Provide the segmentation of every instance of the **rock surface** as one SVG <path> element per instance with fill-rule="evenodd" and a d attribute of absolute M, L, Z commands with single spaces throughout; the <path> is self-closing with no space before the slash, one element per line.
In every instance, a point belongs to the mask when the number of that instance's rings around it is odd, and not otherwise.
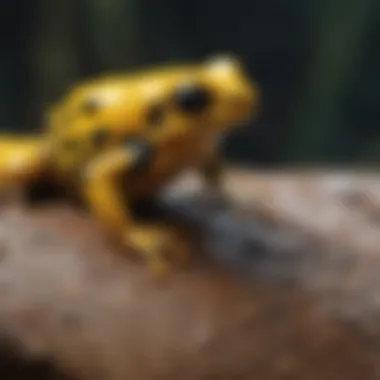
<path fill-rule="evenodd" d="M 2 340 L 0 379 L 53 379 L 70 378 L 82 380 L 161 379 L 339 379 L 375 379 L 380 377 L 378 360 L 380 341 L 378 317 L 380 301 L 380 179 L 371 173 L 315 172 L 256 173 L 232 170 L 225 179 L 230 204 L 199 192 L 197 181 L 190 176 L 184 177 L 161 200 L 166 216 L 189 225 L 196 231 L 193 263 L 186 269 L 180 270 L 160 284 L 150 277 L 144 265 L 110 244 L 99 226 L 80 211 L 60 203 L 33 207 L 11 200 L 3 205 L 0 214 L 0 327 Z"/>

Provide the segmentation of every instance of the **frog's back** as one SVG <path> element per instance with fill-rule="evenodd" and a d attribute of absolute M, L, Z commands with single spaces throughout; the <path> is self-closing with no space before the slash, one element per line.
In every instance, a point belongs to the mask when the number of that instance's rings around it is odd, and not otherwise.
<path fill-rule="evenodd" d="M 93 128 L 94 120 L 99 124 L 107 125 L 118 131 L 128 129 L 130 133 L 135 133 L 141 129 L 140 120 L 145 117 L 145 112 L 157 95 L 170 93 L 170 89 L 174 86 L 183 78 L 197 70 L 197 65 L 171 65 L 142 70 L 137 72 L 113 73 L 84 81 L 69 89 L 63 95 L 60 100 L 49 109 L 47 115 L 47 130 L 55 135 L 68 133 L 71 129 L 74 133 L 85 134 Z"/>
<path fill-rule="evenodd" d="M 156 68 L 143 70 L 137 72 L 117 73 L 106 74 L 98 78 L 90 79 L 81 83 L 75 87 L 70 89 L 66 101 L 70 100 L 70 102 L 74 103 L 88 96 L 89 92 L 95 94 L 98 92 L 106 91 L 109 89 L 122 91 L 124 89 L 130 90 L 135 87 L 153 84 L 158 81 L 162 83 L 173 84 L 178 83 L 179 79 L 196 72 L 197 65 L 169 65 L 157 66 Z"/>

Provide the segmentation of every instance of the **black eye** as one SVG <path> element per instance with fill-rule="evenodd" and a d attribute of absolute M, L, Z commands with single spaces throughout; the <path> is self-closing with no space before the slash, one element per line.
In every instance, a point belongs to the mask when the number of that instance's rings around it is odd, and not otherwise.
<path fill-rule="evenodd" d="M 105 145 L 108 142 L 109 138 L 109 134 L 106 128 L 104 127 L 102 127 L 93 132 L 92 136 L 92 140 L 93 144 L 97 147 L 101 147 Z"/>
<path fill-rule="evenodd" d="M 147 115 L 147 122 L 149 126 L 156 126 L 160 124 L 163 120 L 165 115 L 165 111 L 163 106 L 161 104 L 157 104 L 150 108 Z"/>
<path fill-rule="evenodd" d="M 212 100 L 212 95 L 210 91 L 202 85 L 190 83 L 186 83 L 177 88 L 175 95 L 175 102 L 179 108 L 183 111 L 187 113 L 198 113 L 204 111 L 210 104 Z"/>
<path fill-rule="evenodd" d="M 93 98 L 89 98 L 91 99 L 88 99 L 83 103 L 82 108 L 83 113 L 87 114 L 88 115 L 92 115 L 94 114 L 100 109 L 101 105 L 98 99 Z"/>

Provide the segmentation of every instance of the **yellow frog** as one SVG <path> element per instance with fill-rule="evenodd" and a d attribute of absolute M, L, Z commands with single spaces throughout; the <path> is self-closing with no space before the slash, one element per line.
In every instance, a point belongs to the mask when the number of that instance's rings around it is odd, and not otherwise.
<path fill-rule="evenodd" d="M 247 75 L 237 59 L 229 57 L 214 57 L 201 63 L 158 67 L 133 74 L 109 75 L 84 83 L 71 89 L 47 114 L 47 126 L 41 135 L 24 137 L 4 136 L 0 139 L 0 183 L 3 188 L 14 186 L 27 187 L 46 179 L 61 186 L 69 194 L 80 197 L 94 216 L 118 239 L 131 247 L 146 259 L 154 273 L 161 274 L 171 268 L 173 261 L 187 258 L 187 249 L 173 229 L 166 225 L 138 221 L 133 211 L 133 203 L 152 196 L 182 170 L 196 167 L 210 186 L 219 187 L 222 165 L 219 158 L 218 143 L 220 135 L 247 120 L 258 111 L 260 97 L 258 87 Z"/>

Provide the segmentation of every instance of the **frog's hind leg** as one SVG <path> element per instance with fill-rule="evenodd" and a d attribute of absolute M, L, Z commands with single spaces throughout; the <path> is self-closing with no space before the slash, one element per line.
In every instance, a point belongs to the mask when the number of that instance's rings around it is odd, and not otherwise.
<path fill-rule="evenodd" d="M 41 142 L 39 138 L 29 137 L 7 136 L 0 136 L 0 193 L 2 194 L 15 188 L 23 188 L 39 177 L 45 163 L 42 154 Z"/>

